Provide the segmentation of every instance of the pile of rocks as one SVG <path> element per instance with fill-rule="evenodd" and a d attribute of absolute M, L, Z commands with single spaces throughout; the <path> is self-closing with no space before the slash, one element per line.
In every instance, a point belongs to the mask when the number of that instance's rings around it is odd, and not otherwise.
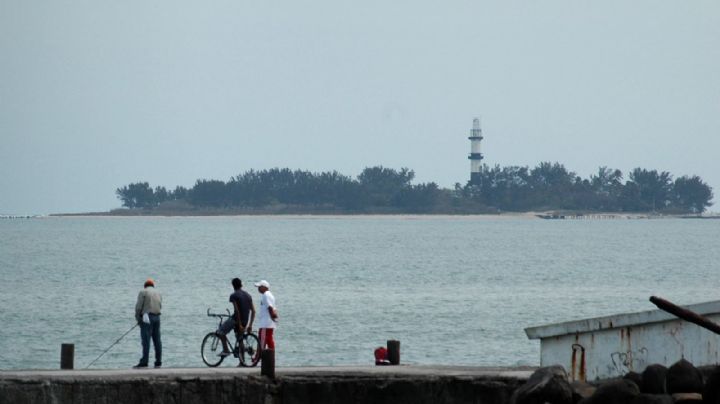
<path fill-rule="evenodd" d="M 564 369 L 560 366 L 551 366 L 538 369 L 528 380 L 526 384 L 517 389 L 512 396 L 511 404 L 676 404 L 720 404 L 720 366 L 708 370 L 707 377 L 698 369 L 689 362 L 683 359 L 674 364 L 670 368 L 657 364 L 648 366 L 642 373 L 629 372 L 621 379 L 615 379 L 593 384 L 576 382 L 570 383 Z"/>

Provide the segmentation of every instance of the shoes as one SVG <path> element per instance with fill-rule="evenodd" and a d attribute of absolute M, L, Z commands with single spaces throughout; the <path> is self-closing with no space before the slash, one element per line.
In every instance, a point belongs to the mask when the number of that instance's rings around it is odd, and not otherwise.
<path fill-rule="evenodd" d="M 228 351 L 223 351 L 217 356 L 224 357 L 222 358 L 232 355 L 232 352 Z"/>
<path fill-rule="evenodd" d="M 154 368 L 158 369 L 156 368 L 160 368 L 163 366 L 160 364 L 156 364 L 155 363 Z"/>
<path fill-rule="evenodd" d="M 133 365 L 133 369 L 143 369 L 148 367 L 148 365 L 146 364 L 142 364 L 140 363 L 138 364 L 134 366 Z"/>

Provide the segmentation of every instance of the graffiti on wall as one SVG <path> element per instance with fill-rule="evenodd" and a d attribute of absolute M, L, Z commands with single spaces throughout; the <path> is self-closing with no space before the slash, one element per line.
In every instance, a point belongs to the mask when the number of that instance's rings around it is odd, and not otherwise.
<path fill-rule="evenodd" d="M 610 355 L 612 364 L 608 366 L 608 374 L 616 376 L 623 376 L 631 371 L 643 369 L 647 364 L 649 350 L 645 346 L 636 350 L 620 351 L 611 353 Z"/>

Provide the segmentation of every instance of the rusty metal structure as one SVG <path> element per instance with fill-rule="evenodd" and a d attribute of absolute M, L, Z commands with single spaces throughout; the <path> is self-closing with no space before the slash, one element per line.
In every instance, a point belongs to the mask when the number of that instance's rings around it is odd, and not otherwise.
<path fill-rule="evenodd" d="M 539 339 L 541 347 L 541 366 L 560 365 L 566 369 L 571 380 L 590 381 L 622 376 L 630 371 L 641 372 L 649 365 L 657 363 L 668 366 L 683 358 L 697 366 L 714 365 L 720 363 L 720 327 L 716 322 L 720 321 L 720 300 L 680 307 L 659 298 L 653 297 L 653 303 L 660 302 L 662 309 L 635 313 L 620 314 L 527 328 L 525 332 L 530 339 Z"/>
<path fill-rule="evenodd" d="M 717 334 L 720 334 L 720 325 L 690 310 L 677 306 L 666 300 L 652 295 L 649 300 L 659 308 L 682 319 L 698 325 L 711 331 Z"/>

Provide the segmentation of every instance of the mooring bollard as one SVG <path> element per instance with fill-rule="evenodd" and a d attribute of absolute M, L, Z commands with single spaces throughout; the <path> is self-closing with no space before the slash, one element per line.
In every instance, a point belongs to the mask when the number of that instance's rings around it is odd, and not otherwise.
<path fill-rule="evenodd" d="M 261 354 L 261 375 L 266 376 L 272 379 L 276 378 L 275 377 L 275 361 L 274 350 L 268 349 L 264 349 Z"/>
<path fill-rule="evenodd" d="M 387 347 L 388 359 L 391 365 L 400 365 L 400 341 L 396 340 L 387 340 Z"/>
<path fill-rule="evenodd" d="M 74 369 L 74 344 L 61 344 L 61 369 Z"/>

